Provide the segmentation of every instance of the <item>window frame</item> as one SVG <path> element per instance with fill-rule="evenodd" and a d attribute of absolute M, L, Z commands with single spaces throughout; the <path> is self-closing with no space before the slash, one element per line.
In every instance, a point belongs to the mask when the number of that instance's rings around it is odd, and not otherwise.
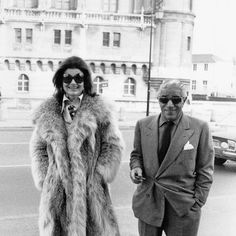
<path fill-rule="evenodd" d="M 121 39 L 121 33 L 115 32 L 113 32 L 113 47 L 120 47 Z M 116 38 L 117 37 L 119 38 Z"/>
<path fill-rule="evenodd" d="M 109 47 L 110 45 L 110 32 L 103 32 L 103 47 Z"/>
<path fill-rule="evenodd" d="M 17 92 L 29 92 L 29 83 L 30 85 L 29 81 L 29 78 L 26 74 L 22 74 L 18 77 L 17 84 Z"/>
<path fill-rule="evenodd" d="M 26 28 L 25 31 L 25 37 L 26 43 L 31 44 L 33 43 L 33 29 L 31 28 Z"/>
<path fill-rule="evenodd" d="M 94 89 L 97 94 L 103 94 L 103 85 L 104 79 L 100 76 L 96 76 L 93 81 L 94 87 Z"/>
<path fill-rule="evenodd" d="M 20 28 L 14 28 L 15 32 L 15 43 L 22 43 L 22 29 Z"/>
<path fill-rule="evenodd" d="M 65 30 L 65 45 L 72 45 L 72 30 Z"/>
<path fill-rule="evenodd" d="M 60 45 L 61 43 L 61 30 L 59 29 L 54 29 L 54 45 Z M 59 40 L 57 43 L 58 38 Z M 58 35 L 56 34 L 59 33 Z"/>
<path fill-rule="evenodd" d="M 134 78 L 130 77 L 129 77 L 125 80 L 123 88 L 123 92 L 124 96 L 135 96 L 136 94 L 136 82 Z"/>

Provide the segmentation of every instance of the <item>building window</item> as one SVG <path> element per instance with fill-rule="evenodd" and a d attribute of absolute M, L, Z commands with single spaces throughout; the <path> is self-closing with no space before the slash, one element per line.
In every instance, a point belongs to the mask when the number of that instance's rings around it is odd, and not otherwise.
<path fill-rule="evenodd" d="M 105 74 L 105 64 L 103 63 L 100 64 L 100 69 L 101 73 Z"/>
<path fill-rule="evenodd" d="M 142 75 L 145 79 L 146 78 L 148 77 L 148 69 L 146 65 L 142 65 Z"/>
<path fill-rule="evenodd" d="M 55 0 L 54 4 L 55 2 L 55 7 L 56 9 L 69 10 L 70 8 L 70 0 Z"/>
<path fill-rule="evenodd" d="M 90 63 L 90 68 L 93 74 L 94 73 L 95 73 L 96 68 L 94 63 L 92 63 L 94 62 Z"/>
<path fill-rule="evenodd" d="M 18 79 L 18 91 L 21 92 L 28 92 L 29 90 L 29 79 L 27 75 L 23 74 L 21 74 Z"/>
<path fill-rule="evenodd" d="M 53 69 L 53 62 L 52 61 L 48 61 L 48 66 L 51 71 L 53 71 L 54 67 Z"/>
<path fill-rule="evenodd" d="M 208 64 L 204 64 L 204 71 L 208 71 Z"/>
<path fill-rule="evenodd" d="M 112 74 L 116 74 L 116 64 L 112 63 L 111 66 L 111 70 Z"/>
<path fill-rule="evenodd" d="M 38 4 L 38 0 L 13 0 L 13 7 L 22 8 L 37 8 Z"/>
<path fill-rule="evenodd" d="M 191 37 L 189 35 L 187 38 L 187 50 L 190 51 L 191 49 Z"/>
<path fill-rule="evenodd" d="M 189 0 L 189 8 L 191 12 L 193 8 L 193 1 L 191 0 Z"/>
<path fill-rule="evenodd" d="M 133 78 L 129 78 L 125 81 L 124 86 L 124 94 L 127 95 L 135 95 L 135 80 Z"/>
<path fill-rule="evenodd" d="M 54 44 L 60 44 L 61 42 L 61 30 L 54 30 Z"/>
<path fill-rule="evenodd" d="M 113 36 L 113 46 L 116 47 L 120 47 L 120 36 L 121 38 L 120 33 L 114 33 Z"/>
<path fill-rule="evenodd" d="M 109 47 L 110 41 L 110 33 L 108 32 L 103 32 L 103 46 L 105 46 Z"/>
<path fill-rule="evenodd" d="M 203 88 L 206 89 L 207 87 L 207 80 L 203 80 Z"/>
<path fill-rule="evenodd" d="M 133 74 L 136 75 L 137 67 L 134 63 L 131 68 Z"/>
<path fill-rule="evenodd" d="M 21 68 L 20 61 L 18 60 L 15 61 L 16 70 L 21 70 Z"/>
<path fill-rule="evenodd" d="M 96 93 L 101 94 L 103 93 L 103 81 L 104 81 L 102 77 L 98 76 L 94 79 L 93 84 L 94 82 L 94 88 Z"/>
<path fill-rule="evenodd" d="M 193 64 L 193 71 L 197 71 L 197 64 Z"/>
<path fill-rule="evenodd" d="M 192 90 L 196 90 L 196 80 L 192 80 Z"/>
<path fill-rule="evenodd" d="M 15 28 L 15 42 L 17 43 L 21 43 L 22 41 L 22 32 L 21 28 Z"/>
<path fill-rule="evenodd" d="M 29 71 L 32 69 L 31 66 L 31 61 L 27 60 L 26 61 L 26 70 L 30 70 Z"/>
<path fill-rule="evenodd" d="M 65 30 L 65 44 L 67 45 L 71 45 L 72 43 L 72 31 L 70 30 Z"/>
<path fill-rule="evenodd" d="M 108 12 L 117 12 L 118 4 L 117 0 L 103 0 L 103 11 Z"/>
<path fill-rule="evenodd" d="M 26 43 L 28 43 L 32 44 L 33 38 L 33 30 L 29 28 L 27 28 L 26 31 Z"/>

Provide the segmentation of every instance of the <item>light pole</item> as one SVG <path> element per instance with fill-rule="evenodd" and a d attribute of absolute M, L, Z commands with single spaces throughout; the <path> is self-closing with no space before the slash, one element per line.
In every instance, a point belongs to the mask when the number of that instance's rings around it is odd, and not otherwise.
<path fill-rule="evenodd" d="M 153 0 L 151 2 L 151 22 L 150 35 L 149 52 L 149 64 L 148 73 L 147 90 L 147 103 L 146 112 L 146 116 L 149 116 L 149 112 L 150 96 L 150 90 L 151 76 L 151 72 L 152 54 L 152 47 L 153 29 L 153 23 L 154 19 L 153 18 L 155 13 L 154 9 L 159 10 L 163 1 L 164 0 L 154 0 L 155 5 L 154 7 Z"/>
<path fill-rule="evenodd" d="M 147 90 L 147 103 L 146 112 L 146 116 L 149 116 L 149 111 L 150 95 L 150 91 L 151 69 L 151 64 L 152 60 L 151 62 L 152 52 L 152 42 L 153 26 L 153 5 L 152 3 L 151 19 L 150 37 L 149 50 L 149 64 L 148 73 Z"/>

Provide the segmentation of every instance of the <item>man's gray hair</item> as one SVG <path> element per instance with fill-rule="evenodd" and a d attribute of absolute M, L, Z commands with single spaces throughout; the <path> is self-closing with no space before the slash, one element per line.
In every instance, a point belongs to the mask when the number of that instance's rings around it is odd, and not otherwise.
<path fill-rule="evenodd" d="M 165 81 L 161 84 L 157 94 L 158 98 L 160 94 L 163 89 L 167 89 L 170 85 L 171 86 L 175 87 L 181 91 L 182 98 L 183 96 L 184 98 L 187 97 L 187 89 L 185 84 L 178 80 L 168 80 L 166 81 Z"/>

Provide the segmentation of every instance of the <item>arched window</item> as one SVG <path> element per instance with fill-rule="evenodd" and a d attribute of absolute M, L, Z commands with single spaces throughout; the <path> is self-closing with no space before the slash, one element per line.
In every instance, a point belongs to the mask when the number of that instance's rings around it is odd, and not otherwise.
<path fill-rule="evenodd" d="M 95 64 L 94 63 L 90 63 L 90 68 L 93 74 L 94 72 L 95 74 Z"/>
<path fill-rule="evenodd" d="M 136 75 L 137 69 L 137 67 L 134 63 L 131 68 L 133 74 Z"/>
<path fill-rule="evenodd" d="M 105 64 L 103 63 L 100 64 L 100 69 L 103 74 L 105 74 Z"/>
<path fill-rule="evenodd" d="M 21 74 L 18 79 L 18 91 L 21 92 L 28 92 L 29 90 L 29 79 L 27 75 L 23 74 Z"/>
<path fill-rule="evenodd" d="M 15 61 L 16 69 L 19 70 L 20 70 L 20 61 L 18 60 Z"/>
<path fill-rule="evenodd" d="M 124 95 L 135 95 L 136 85 L 135 81 L 134 79 L 129 77 L 124 83 Z"/>
<path fill-rule="evenodd" d="M 121 70 L 123 74 L 126 74 L 126 65 L 124 64 L 121 65 Z"/>
<path fill-rule="evenodd" d="M 53 62 L 52 61 L 48 61 L 48 66 L 51 71 L 53 71 Z"/>
<path fill-rule="evenodd" d="M 5 67 L 7 70 L 10 70 L 10 65 L 9 60 L 6 60 L 4 61 Z"/>
<path fill-rule="evenodd" d="M 111 72 L 114 74 L 116 74 L 116 66 L 113 62 L 111 65 Z"/>
<path fill-rule="evenodd" d="M 93 84 L 94 82 L 94 88 L 96 93 L 101 94 L 103 93 L 103 83 L 104 79 L 102 77 L 98 76 L 94 79 Z"/>
<path fill-rule="evenodd" d="M 26 70 L 31 70 L 31 63 L 28 59 L 26 62 Z"/>
<path fill-rule="evenodd" d="M 142 75 L 143 77 L 147 77 L 148 75 L 148 70 L 146 65 L 143 65 L 142 68 Z"/>
<path fill-rule="evenodd" d="M 42 67 L 42 61 L 37 61 L 37 65 L 40 71 L 41 69 L 41 72 L 43 68 Z"/>

